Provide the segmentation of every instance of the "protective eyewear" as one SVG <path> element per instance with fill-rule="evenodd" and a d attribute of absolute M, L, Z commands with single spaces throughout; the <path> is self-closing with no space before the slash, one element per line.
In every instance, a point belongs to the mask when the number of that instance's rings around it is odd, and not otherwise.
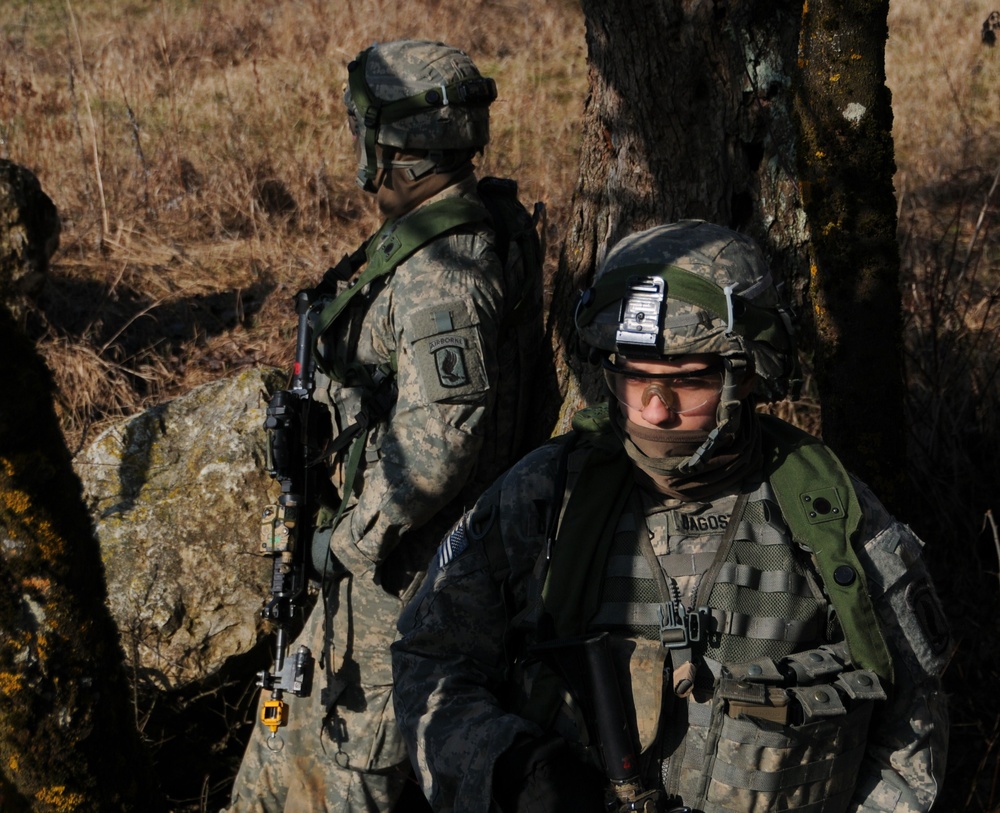
<path fill-rule="evenodd" d="M 719 361 L 703 369 L 671 373 L 652 373 L 623 367 L 606 358 L 603 363 L 603 371 L 608 387 L 618 401 L 637 411 L 645 409 L 654 397 L 658 398 L 667 409 L 677 414 L 684 414 L 702 407 L 722 392 L 724 377 L 724 365 Z"/>

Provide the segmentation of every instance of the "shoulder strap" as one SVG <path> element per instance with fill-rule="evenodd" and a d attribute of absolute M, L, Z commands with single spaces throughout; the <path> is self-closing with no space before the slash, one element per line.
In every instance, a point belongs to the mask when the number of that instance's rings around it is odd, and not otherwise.
<path fill-rule="evenodd" d="M 479 204 L 460 197 L 449 197 L 423 206 L 401 219 L 384 227 L 385 237 L 381 232 L 365 244 L 367 267 L 349 287 L 324 307 L 317 317 L 313 332 L 315 341 L 328 330 L 347 306 L 351 299 L 370 282 L 393 271 L 396 267 L 433 239 L 460 226 L 472 223 L 486 221 L 489 216 L 487 210 Z"/>
<path fill-rule="evenodd" d="M 568 461 L 569 455 L 575 447 L 578 439 L 578 433 L 572 433 L 548 440 L 546 445 L 555 446 L 558 450 L 558 459 L 551 503 L 544 507 L 546 542 L 546 547 L 551 546 L 557 530 L 559 518 L 566 489 Z M 510 559 L 500 533 L 487 533 L 481 537 L 489 568 L 494 581 L 499 584 L 505 582 L 511 571 Z M 496 506 L 492 505 L 491 511 L 496 512 Z M 544 501 L 536 500 L 536 506 Z"/>
<path fill-rule="evenodd" d="M 541 554 L 551 560 L 538 562 L 548 570 L 536 569 L 535 596 L 527 607 L 538 628 L 539 640 L 573 638 L 584 630 L 587 621 L 596 611 L 599 603 L 600 580 L 591 577 L 602 570 L 612 542 L 617 519 L 632 491 L 633 479 L 623 447 L 611 434 L 606 405 L 580 411 L 574 417 L 572 439 L 564 448 L 562 467 L 567 478 L 556 496 L 560 501 L 568 488 L 565 510 L 559 504 L 551 507 L 548 532 L 552 547 Z M 549 669 L 542 669 L 535 677 L 530 694 L 518 713 L 544 727 L 550 725 L 559 707 L 557 699 L 566 686 L 561 677 Z M 581 467 L 569 470 L 568 461 L 570 454 L 578 450 L 586 454 Z"/>
<path fill-rule="evenodd" d="M 573 418 L 573 432 L 549 442 L 559 444 L 559 458 L 551 505 L 546 506 L 546 549 L 540 553 L 552 565 L 544 568 L 538 580 L 540 589 L 540 607 L 530 606 L 520 615 L 548 615 L 553 623 L 553 632 L 559 637 L 569 637 L 582 631 L 586 621 L 597 609 L 599 587 L 590 579 L 592 563 L 602 563 L 607 554 L 615 524 L 632 489 L 633 480 L 623 448 L 611 434 L 606 405 L 580 410 Z M 499 533 L 484 536 L 485 552 L 494 581 L 503 582 L 510 573 L 509 559 Z M 579 449 L 587 454 L 579 470 L 569 471 L 569 456 Z M 618 484 L 620 493 L 609 495 L 608 483 Z M 553 571 L 559 575 L 557 579 L 550 578 Z"/>
<path fill-rule="evenodd" d="M 573 428 L 581 437 L 578 443 L 589 446 L 590 450 L 582 468 L 576 476 L 551 550 L 551 564 L 542 589 L 543 608 L 552 617 L 557 637 L 570 637 L 583 632 L 587 619 L 595 613 L 599 603 L 600 580 L 592 578 L 593 574 L 601 572 L 612 542 L 615 526 L 634 485 L 630 463 L 620 442 L 611 434 L 606 405 L 580 411 L 574 418 Z"/>
<path fill-rule="evenodd" d="M 839 460 L 821 441 L 781 420 L 765 415 L 760 415 L 765 457 L 765 467 L 783 515 L 795 540 L 813 552 L 816 564 L 845 634 L 852 658 L 857 665 L 870 669 L 890 686 L 893 679 L 892 659 L 880 629 L 867 586 L 865 575 L 852 543 L 861 523 L 861 508 L 848 474 Z"/>

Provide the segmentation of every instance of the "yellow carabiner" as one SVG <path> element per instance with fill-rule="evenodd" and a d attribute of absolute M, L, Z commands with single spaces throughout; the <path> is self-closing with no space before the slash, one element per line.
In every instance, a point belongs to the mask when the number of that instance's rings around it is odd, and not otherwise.
<path fill-rule="evenodd" d="M 286 705 L 279 699 L 272 699 L 264 702 L 261 712 L 261 722 L 266 726 L 270 728 L 273 735 L 277 733 L 277 729 L 286 722 Z"/>

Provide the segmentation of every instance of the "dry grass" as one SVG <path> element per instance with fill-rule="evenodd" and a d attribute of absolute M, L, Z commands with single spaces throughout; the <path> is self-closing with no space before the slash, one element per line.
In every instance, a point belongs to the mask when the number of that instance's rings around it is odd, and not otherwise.
<path fill-rule="evenodd" d="M 578 126 L 587 87 L 582 15 L 572 0 L 546 3 L 424 0 L 415 6 L 375 0 L 157 0 L 4 0 L 0 24 L 0 155 L 33 169 L 59 209 L 64 230 L 47 291 L 31 326 L 60 388 L 59 408 L 71 449 L 87 441 L 106 422 L 248 364 L 287 364 L 292 344 L 291 295 L 357 243 L 376 223 L 370 198 L 357 190 L 341 99 L 347 61 L 371 41 L 423 36 L 464 46 L 501 88 L 483 171 L 519 178 L 523 198 L 548 203 L 550 262 L 558 249 L 577 172 Z M 951 673 L 956 732 L 945 810 L 1000 811 L 997 765 L 1000 713 L 994 692 L 968 692 L 962 686 L 993 687 L 1000 677 L 995 641 L 998 600 L 994 517 L 1000 515 L 996 462 L 1000 455 L 998 343 L 1000 112 L 1000 48 L 985 48 L 979 28 L 997 0 L 891 0 L 887 70 L 894 101 L 901 253 L 905 283 L 913 480 L 919 496 L 910 519 L 927 539 L 930 559 L 950 576 L 939 584 L 961 642 Z"/>
<path fill-rule="evenodd" d="M 970 436 L 996 443 L 1000 438 L 1000 420 L 997 415 L 1000 351 L 997 299 L 1000 288 L 1000 183 L 1000 48 L 988 48 L 980 42 L 981 23 L 993 8 L 993 0 L 967 0 L 955 3 L 909 0 L 891 5 L 887 71 L 893 94 L 898 171 L 897 183 L 908 358 L 907 376 L 915 461 L 931 461 L 939 476 L 943 468 L 972 474 L 977 468 L 963 457 Z M 983 505 L 975 521 L 981 521 L 989 505 Z"/>
<path fill-rule="evenodd" d="M 996 5 L 994 0 L 955 0 L 951 2 L 933 2 L 929 0 L 890 0 L 890 35 L 886 52 L 887 71 L 896 122 L 894 135 L 899 165 L 898 190 L 903 201 L 912 192 L 926 191 L 940 183 L 968 177 L 972 170 L 994 167 L 1000 155 L 1000 144 L 995 130 L 1000 112 L 1000 49 L 985 47 L 981 41 L 981 24 Z"/>
<path fill-rule="evenodd" d="M 87 441 L 104 421 L 174 395 L 244 364 L 286 362 L 291 341 L 287 301 L 377 225 L 371 199 L 357 190 L 341 95 L 348 61 L 371 41 L 409 37 L 436 38 L 462 45 L 499 85 L 500 97 L 493 108 L 493 140 L 481 164 L 483 172 L 518 178 L 524 199 L 546 201 L 552 224 L 563 222 L 577 170 L 577 126 L 586 89 L 582 18 L 570 3 L 427 2 L 419 15 L 399 4 L 370 0 L 337 3 L 228 0 L 202 4 L 177 0 L 124 4 L 110 0 L 6 0 L 0 38 L 0 155 L 31 168 L 59 209 L 64 229 L 50 285 L 34 328 L 64 393 L 60 404 L 71 449 Z M 553 252 L 561 240 L 552 226 L 547 243 Z"/>
<path fill-rule="evenodd" d="M 994 520 L 1000 510 L 998 463 L 1000 456 L 1000 228 L 996 222 L 1000 211 L 1000 49 L 981 44 L 981 24 L 996 6 L 993 0 L 962 0 L 944 3 L 927 0 L 891 2 L 887 73 L 893 94 L 901 250 L 907 330 L 908 423 L 911 439 L 910 468 L 915 500 L 908 518 L 928 541 L 928 555 L 959 646 L 945 679 L 951 698 L 952 732 L 948 776 L 938 810 L 1000 811 L 1000 702 L 994 689 L 1000 679 L 1000 659 L 995 642 L 1000 603 L 998 576 L 1000 552 Z"/>

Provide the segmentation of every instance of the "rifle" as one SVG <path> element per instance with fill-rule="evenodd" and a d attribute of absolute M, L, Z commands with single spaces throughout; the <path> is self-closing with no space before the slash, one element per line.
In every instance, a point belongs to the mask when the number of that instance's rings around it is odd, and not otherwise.
<path fill-rule="evenodd" d="M 529 650 L 563 679 L 582 711 L 590 729 L 596 736 L 609 784 L 604 806 L 608 813 L 627 813 L 634 810 L 643 813 L 659 813 L 664 810 L 663 794 L 658 790 L 644 788 L 631 730 L 626 715 L 620 688 L 608 645 L 609 633 L 603 632 L 593 636 L 558 640 L 534 645 Z M 672 807 L 665 813 L 692 813 L 689 807 Z"/>
<path fill-rule="evenodd" d="M 308 647 L 300 646 L 292 658 L 287 657 L 291 634 L 289 629 L 295 611 L 302 603 L 308 579 L 307 567 L 311 543 L 314 501 L 318 493 L 318 467 L 314 464 L 323 457 L 312 447 L 320 433 L 315 431 L 318 414 L 313 410 L 314 370 L 310 316 L 312 291 L 302 290 L 295 297 L 298 320 L 295 360 L 288 389 L 275 391 L 269 400 L 264 425 L 268 436 L 266 469 L 282 488 L 277 503 L 264 507 L 261 529 L 260 552 L 273 558 L 271 597 L 261 611 L 262 618 L 271 623 L 276 631 L 276 645 L 272 669 L 259 672 L 257 685 L 272 693 L 261 709 L 261 722 L 271 730 L 271 740 L 276 736 L 278 728 L 287 722 L 287 708 L 282 699 L 285 692 L 298 696 L 309 696 L 314 659 Z"/>

